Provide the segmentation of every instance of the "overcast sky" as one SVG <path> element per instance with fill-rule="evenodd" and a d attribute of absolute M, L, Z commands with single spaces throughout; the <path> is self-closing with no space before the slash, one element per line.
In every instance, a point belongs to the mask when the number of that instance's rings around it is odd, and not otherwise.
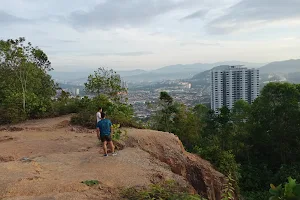
<path fill-rule="evenodd" d="M 186 64 L 200 62 L 209 63 L 221 61 L 235 60 L 261 63 L 296 58 L 300 58 L 300 0 L 0 0 L 0 39 L 16 38 L 23 35 L 29 41 L 42 49 L 48 54 L 53 67 L 58 71 L 68 71 L 76 69 L 93 68 L 103 66 L 117 70 L 124 69 L 152 69 L 174 64 Z"/>

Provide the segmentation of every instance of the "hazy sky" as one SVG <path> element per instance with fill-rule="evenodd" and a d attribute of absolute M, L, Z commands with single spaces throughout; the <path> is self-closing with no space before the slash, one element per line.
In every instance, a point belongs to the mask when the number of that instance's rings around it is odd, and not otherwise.
<path fill-rule="evenodd" d="M 300 0 L 0 0 L 0 38 L 5 39 L 23 36 L 29 41 L 43 49 L 48 54 L 54 68 L 58 71 L 68 71 L 83 68 L 94 68 L 103 66 L 116 69 L 143 69 L 156 68 L 173 64 L 186 64 L 200 62 L 211 62 L 235 60 L 264 63 L 277 60 L 282 60 L 300 57 Z"/>

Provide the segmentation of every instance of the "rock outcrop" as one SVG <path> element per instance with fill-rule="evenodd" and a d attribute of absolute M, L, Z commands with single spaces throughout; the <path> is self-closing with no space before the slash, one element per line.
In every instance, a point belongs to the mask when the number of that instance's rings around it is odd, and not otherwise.
<path fill-rule="evenodd" d="M 137 147 L 147 152 L 151 155 L 158 159 L 162 162 L 168 164 L 173 173 L 177 174 L 186 178 L 186 179 L 193 187 L 198 193 L 210 200 L 217 200 L 221 199 L 221 194 L 222 186 L 225 180 L 224 175 L 214 169 L 211 164 L 207 161 L 203 159 L 198 156 L 191 154 L 185 151 L 183 146 L 181 142 L 178 137 L 170 133 L 158 132 L 159 131 L 143 130 L 129 129 L 127 130 L 129 137 L 126 142 L 126 146 Z"/>

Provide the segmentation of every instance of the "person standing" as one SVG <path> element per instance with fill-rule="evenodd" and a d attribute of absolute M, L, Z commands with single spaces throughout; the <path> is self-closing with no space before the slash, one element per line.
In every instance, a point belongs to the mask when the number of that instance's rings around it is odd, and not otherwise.
<path fill-rule="evenodd" d="M 100 139 L 103 144 L 104 156 L 106 157 L 108 156 L 107 149 L 107 143 L 108 143 L 111 149 L 112 153 L 113 156 L 117 155 L 114 150 L 115 148 L 113 144 L 111 136 L 112 130 L 112 124 L 110 120 L 108 119 L 106 119 L 106 117 L 105 113 L 102 112 L 101 115 L 101 119 L 97 124 L 97 135 L 98 139 Z"/>
<path fill-rule="evenodd" d="M 101 117 L 102 109 L 100 106 L 96 115 L 97 120 L 97 124 L 100 120 L 101 122 Z"/>

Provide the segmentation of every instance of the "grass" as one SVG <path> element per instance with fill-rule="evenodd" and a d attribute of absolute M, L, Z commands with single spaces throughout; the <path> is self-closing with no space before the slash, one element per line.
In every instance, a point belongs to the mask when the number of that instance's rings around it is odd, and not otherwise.
<path fill-rule="evenodd" d="M 148 188 L 133 188 L 135 187 L 124 189 L 121 193 L 122 198 L 130 200 L 179 200 L 177 199 L 184 200 L 207 200 L 198 195 L 192 194 L 189 193 L 187 188 L 181 186 L 177 183 L 176 182 L 171 180 L 172 181 L 166 181 L 162 183 L 150 185 Z"/>
<path fill-rule="evenodd" d="M 80 182 L 84 184 L 86 184 L 84 185 L 91 186 L 98 185 L 99 183 L 99 181 L 97 180 L 88 180 Z"/>

